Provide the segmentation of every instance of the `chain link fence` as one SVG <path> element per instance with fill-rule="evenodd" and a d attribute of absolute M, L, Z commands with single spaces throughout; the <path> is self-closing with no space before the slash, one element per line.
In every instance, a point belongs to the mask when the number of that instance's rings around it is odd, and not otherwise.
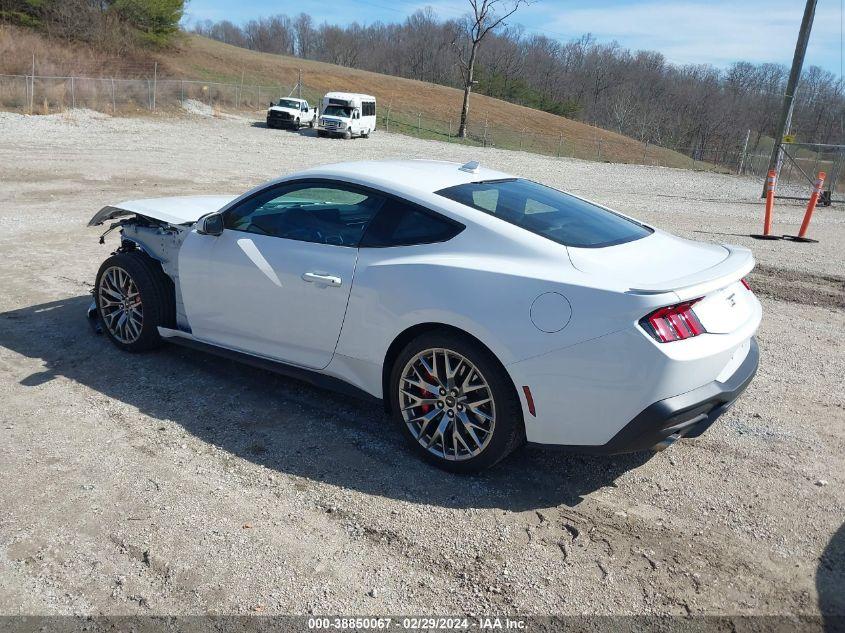
<path fill-rule="evenodd" d="M 72 108 L 84 108 L 114 114 L 142 111 L 172 110 L 207 111 L 212 114 L 215 110 L 252 111 L 266 108 L 269 102 L 289 95 L 293 87 L 280 85 L 271 86 L 179 79 L 134 79 L 14 75 L 0 75 L 0 107 L 7 110 L 43 114 L 57 113 Z"/>
<path fill-rule="evenodd" d="M 319 105 L 323 93 L 304 85 L 269 85 L 151 77 L 130 79 L 125 78 L 22 75 L 0 75 L 0 108 L 25 113 L 50 114 L 73 108 L 85 108 L 115 115 L 147 111 L 185 111 L 210 116 L 231 112 L 263 119 L 263 112 L 271 102 L 283 97 L 300 95 L 312 104 Z M 379 102 L 378 113 L 380 129 L 427 139 L 455 142 L 472 146 L 524 151 L 550 156 L 743 173 L 764 179 L 768 162 L 768 152 L 748 153 L 741 147 L 706 151 L 696 148 L 674 147 L 672 152 L 649 141 L 617 141 L 600 136 L 571 138 L 564 131 L 552 129 L 515 128 L 511 126 L 496 125 L 479 115 L 472 117 L 465 139 L 458 137 L 459 118 L 439 119 L 418 111 L 397 108 Z M 808 174 L 827 167 L 830 183 L 843 185 L 841 151 L 819 147 L 812 151 L 805 147 L 795 151 L 796 161 L 785 161 L 781 179 L 782 187 L 802 188 L 806 180 L 796 165 L 801 165 Z"/>

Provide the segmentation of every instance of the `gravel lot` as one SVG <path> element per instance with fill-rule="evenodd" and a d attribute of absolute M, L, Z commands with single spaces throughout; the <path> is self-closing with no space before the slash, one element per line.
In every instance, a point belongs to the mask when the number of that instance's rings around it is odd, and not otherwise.
<path fill-rule="evenodd" d="M 822 243 L 755 242 L 745 235 L 760 228 L 762 209 L 757 181 L 709 173 L 553 159 L 514 152 L 474 149 L 377 132 L 370 140 L 336 141 L 264 128 L 246 121 L 202 118 L 116 119 L 84 111 L 70 115 L 31 117 L 0 113 L 0 583 L 0 614 L 255 613 L 784 614 L 845 613 L 845 302 L 843 254 L 845 219 L 841 206 L 818 211 L 811 231 Z M 381 410 L 284 378 L 182 348 L 129 357 L 92 333 L 84 316 L 94 272 L 116 243 L 113 234 L 102 247 L 85 223 L 98 208 L 116 200 L 164 195 L 241 191 L 273 176 L 320 163 L 378 157 L 472 159 L 583 194 L 690 238 L 751 245 L 760 264 L 750 281 L 764 303 L 760 372 L 746 394 L 703 438 L 681 442 L 661 454 L 600 458 L 525 449 L 483 477 L 455 477 L 427 467 L 407 452 Z M 797 231 L 802 207 L 778 203 L 775 221 L 780 232 Z"/>

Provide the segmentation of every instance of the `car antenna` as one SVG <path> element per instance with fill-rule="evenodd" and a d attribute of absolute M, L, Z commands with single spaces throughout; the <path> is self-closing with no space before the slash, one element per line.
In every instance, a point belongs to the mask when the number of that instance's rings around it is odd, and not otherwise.
<path fill-rule="evenodd" d="M 478 173 L 480 165 L 478 161 L 470 161 L 463 165 L 459 169 L 463 171 L 470 173 Z"/>

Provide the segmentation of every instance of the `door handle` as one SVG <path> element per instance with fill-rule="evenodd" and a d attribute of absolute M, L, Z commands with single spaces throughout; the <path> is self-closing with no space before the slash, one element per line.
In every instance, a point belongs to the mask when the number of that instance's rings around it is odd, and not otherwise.
<path fill-rule="evenodd" d="M 307 282 L 329 285 L 330 286 L 342 286 L 342 280 L 340 277 L 332 275 L 312 272 L 307 272 L 302 275 L 302 279 Z"/>

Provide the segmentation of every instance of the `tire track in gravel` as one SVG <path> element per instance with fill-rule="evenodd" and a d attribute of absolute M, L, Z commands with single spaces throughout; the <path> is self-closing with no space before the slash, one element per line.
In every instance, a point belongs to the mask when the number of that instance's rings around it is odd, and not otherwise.
<path fill-rule="evenodd" d="M 767 265 L 758 264 L 748 276 L 753 291 L 761 295 L 782 301 L 832 308 L 845 308 L 845 278 L 831 275 L 821 275 Z"/>

